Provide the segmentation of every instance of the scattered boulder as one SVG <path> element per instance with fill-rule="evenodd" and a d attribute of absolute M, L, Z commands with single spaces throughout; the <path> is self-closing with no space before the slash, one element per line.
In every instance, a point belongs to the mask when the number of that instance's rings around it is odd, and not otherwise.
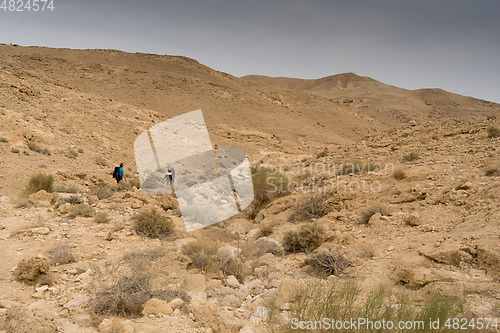
<path fill-rule="evenodd" d="M 173 311 L 170 305 L 166 302 L 162 300 L 156 298 L 152 298 L 145 303 L 144 306 L 142 313 L 145 316 L 152 314 L 154 315 L 158 315 L 163 314 L 168 315 L 172 314 Z"/>
<path fill-rule="evenodd" d="M 230 275 L 224 281 L 226 286 L 234 288 L 238 288 L 240 285 L 239 281 L 232 275 Z"/>

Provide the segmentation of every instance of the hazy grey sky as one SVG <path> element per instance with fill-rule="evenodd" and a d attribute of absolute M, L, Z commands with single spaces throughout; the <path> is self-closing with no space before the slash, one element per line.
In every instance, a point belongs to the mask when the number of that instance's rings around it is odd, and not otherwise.
<path fill-rule="evenodd" d="M 409 89 L 438 87 L 449 91 L 500 103 L 500 1 L 496 0 L 308 0 L 186 0 L 182 1 L 78 0 L 54 0 L 54 12 L 11 12 L 0 9 L 0 42 L 54 47 L 119 49 L 126 51 L 188 56 L 212 68 L 238 76 L 253 74 L 307 78 L 317 78 L 345 72 L 353 72 L 390 84 Z"/>

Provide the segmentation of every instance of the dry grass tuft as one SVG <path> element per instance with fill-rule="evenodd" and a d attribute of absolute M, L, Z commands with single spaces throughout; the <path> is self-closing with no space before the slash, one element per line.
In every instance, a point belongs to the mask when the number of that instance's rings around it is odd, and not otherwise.
<path fill-rule="evenodd" d="M 107 212 L 101 211 L 102 212 L 98 212 L 94 217 L 94 222 L 97 223 L 108 223 L 110 220 Z"/>
<path fill-rule="evenodd" d="M 410 162 L 416 160 L 420 158 L 419 154 L 416 152 L 412 152 L 403 156 L 403 162 Z"/>
<path fill-rule="evenodd" d="M 68 217 L 70 218 L 74 218 L 77 216 L 89 217 L 93 217 L 95 213 L 95 212 L 94 208 L 87 204 L 76 204 L 78 205 L 73 205 L 70 209 L 68 213 Z"/>
<path fill-rule="evenodd" d="M 282 243 L 284 250 L 288 253 L 305 252 L 309 252 L 314 250 L 322 244 L 323 240 L 323 236 L 324 232 L 323 229 L 314 223 L 303 226 L 297 231 L 289 231 L 285 233 L 283 239 Z"/>
<path fill-rule="evenodd" d="M 121 266 L 108 266 L 107 270 L 96 270 L 97 279 L 95 279 L 94 284 L 91 288 L 93 295 L 91 303 L 91 309 L 94 314 L 107 316 L 114 315 L 128 317 L 138 317 L 142 316 L 143 304 L 152 298 L 157 298 L 168 302 L 178 297 L 189 303 L 189 299 L 186 293 L 175 291 L 168 289 L 152 290 L 152 277 L 148 270 L 148 262 L 143 260 L 133 260 L 129 262 L 129 267 Z"/>
<path fill-rule="evenodd" d="M 500 137 L 500 128 L 493 126 L 489 126 L 487 129 L 488 137 L 493 138 L 495 138 Z"/>
<path fill-rule="evenodd" d="M 10 141 L 5 137 L 0 137 L 0 143 L 7 143 Z"/>
<path fill-rule="evenodd" d="M 491 166 L 486 169 L 485 174 L 487 176 L 500 176 L 500 169 L 499 167 Z"/>
<path fill-rule="evenodd" d="M 395 169 L 393 173 L 393 177 L 398 180 L 399 180 L 403 179 L 407 177 L 405 171 L 401 169 Z"/>
<path fill-rule="evenodd" d="M 153 210 L 140 212 L 135 219 L 134 227 L 137 233 L 142 234 L 148 237 L 153 238 L 160 238 L 165 237 L 173 233 L 175 229 L 174 222 L 169 218 L 160 214 L 156 209 L 151 209 Z"/>
<path fill-rule="evenodd" d="M 390 210 L 387 206 L 380 204 L 375 204 L 366 208 L 361 212 L 362 216 L 360 222 L 362 224 L 368 224 L 369 221 L 372 216 L 378 213 L 379 213 L 384 216 L 386 216 L 390 215 Z"/>
<path fill-rule="evenodd" d="M 33 142 L 28 142 L 27 145 L 30 150 L 35 152 L 50 156 L 51 154 L 49 150 L 45 148 L 40 147 L 39 145 Z"/>
<path fill-rule="evenodd" d="M 67 152 L 66 157 L 73 159 L 76 159 L 78 156 L 78 152 L 75 151 L 71 149 Z"/>
<path fill-rule="evenodd" d="M 62 265 L 74 262 L 76 260 L 75 259 L 72 253 L 71 248 L 69 245 L 65 244 L 59 244 L 61 245 L 57 245 L 50 249 L 47 253 L 49 254 L 52 266 L 53 265 Z"/>

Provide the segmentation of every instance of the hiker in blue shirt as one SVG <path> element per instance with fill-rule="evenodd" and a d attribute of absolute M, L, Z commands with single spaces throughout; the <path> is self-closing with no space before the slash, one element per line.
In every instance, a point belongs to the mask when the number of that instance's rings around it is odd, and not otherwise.
<path fill-rule="evenodd" d="M 119 167 L 115 167 L 115 169 L 113 173 L 113 178 L 115 178 L 118 184 L 124 178 L 126 182 L 126 178 L 124 174 L 124 168 L 123 170 L 124 163 L 120 163 L 120 165 Z"/>

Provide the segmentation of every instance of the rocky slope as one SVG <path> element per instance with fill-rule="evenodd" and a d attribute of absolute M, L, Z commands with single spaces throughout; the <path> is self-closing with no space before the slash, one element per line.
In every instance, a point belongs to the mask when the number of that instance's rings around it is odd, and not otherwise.
<path fill-rule="evenodd" d="M 0 72 L 0 238 L 4 249 L 0 269 L 0 332 L 270 332 L 290 323 L 294 304 L 290 297 L 300 284 L 318 285 L 324 282 L 356 281 L 365 292 L 383 284 L 391 290 L 387 306 L 398 306 L 395 297 L 406 292 L 421 303 L 434 293 L 463 296 L 469 317 L 500 318 L 500 180 L 499 137 L 488 136 L 488 126 L 499 127 L 497 106 L 459 96 L 456 102 L 481 110 L 473 117 L 439 116 L 440 121 L 430 121 L 425 112 L 417 120 L 401 124 L 394 118 L 374 118 L 354 105 L 342 105 L 328 98 L 280 89 L 311 90 L 310 86 L 295 85 L 273 89 L 266 83 L 248 83 L 211 70 L 185 58 L 127 54 L 111 51 L 80 51 L 0 46 L 3 63 Z M 136 135 L 150 126 L 176 114 L 196 108 L 194 90 L 208 98 L 207 122 L 213 143 L 239 146 L 249 151 L 252 164 L 279 169 L 287 178 L 291 191 L 253 205 L 247 210 L 223 223 L 186 233 L 174 197 L 151 195 L 141 190 L 134 178 L 132 143 Z M 175 225 L 175 231 L 162 239 L 149 238 L 136 230 L 137 215 L 153 208 Z M 147 89 L 141 92 L 149 106 L 138 104 L 139 94 L 132 95 L 123 81 L 153 75 L 142 81 L 149 88 L 153 78 L 170 72 L 172 77 L 158 83 L 171 82 L 169 93 L 154 101 Z M 324 230 L 316 245 L 308 251 L 289 252 L 285 234 L 314 224 Z M 320 103 L 330 103 L 348 125 L 360 122 L 360 130 L 353 132 L 348 127 L 331 139 L 336 127 L 314 127 L 314 121 L 336 122 L 319 115 Z M 54 175 L 56 193 L 37 192 L 23 199 L 19 196 L 30 176 L 40 171 Z M 332 276 L 319 276 L 310 261 L 318 253 L 344 257 Z M 232 95 L 230 105 L 246 105 L 246 118 L 233 110 L 215 111 L 224 104 L 209 86 Z M 110 173 L 115 163 L 124 160 L 129 181 L 119 188 L 112 184 Z M 449 102 L 453 95 L 418 92 L 408 92 L 419 106 L 422 98 L 436 104 Z M 287 116 L 293 127 L 279 119 L 292 110 L 299 110 L 311 128 Z M 371 171 L 357 174 L 345 172 L 348 163 L 357 160 L 356 168 L 370 165 Z M 160 110 L 161 101 L 171 100 L 170 111 Z M 140 67 L 147 73 L 129 73 L 124 69 Z M 378 86 L 376 80 L 360 79 L 367 84 Z M 348 94 L 363 94 L 354 85 Z M 283 96 L 273 102 L 270 91 Z M 156 66 L 163 61 L 166 67 L 157 72 Z M 108 218 L 97 218 L 96 213 L 106 213 Z M 408 107 L 417 117 L 420 109 Z M 212 86 L 218 76 L 220 86 Z"/>

